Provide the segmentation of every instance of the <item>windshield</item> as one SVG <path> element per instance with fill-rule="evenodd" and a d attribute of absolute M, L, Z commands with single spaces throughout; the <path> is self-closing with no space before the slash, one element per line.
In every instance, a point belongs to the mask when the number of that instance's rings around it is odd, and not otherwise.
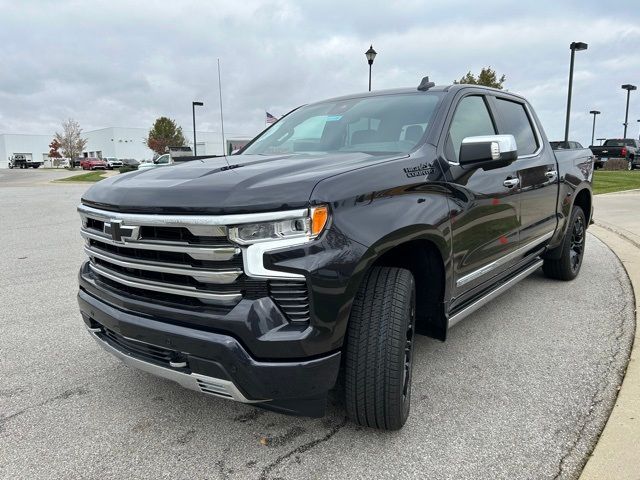
<path fill-rule="evenodd" d="M 407 153 L 418 144 L 429 124 L 442 95 L 435 93 L 426 93 L 386 95 L 319 103 L 302 107 L 283 118 L 262 134 L 257 140 L 244 150 L 241 154 L 259 154 L 263 155 L 305 152 L 364 152 L 372 154 Z"/>

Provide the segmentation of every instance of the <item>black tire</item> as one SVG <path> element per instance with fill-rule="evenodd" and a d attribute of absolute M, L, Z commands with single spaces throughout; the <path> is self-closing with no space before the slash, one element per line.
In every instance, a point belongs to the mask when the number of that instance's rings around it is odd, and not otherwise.
<path fill-rule="evenodd" d="M 415 286 L 413 276 L 409 270 L 391 267 L 373 267 L 364 280 L 355 298 L 348 327 L 345 366 L 345 393 L 347 414 L 355 422 L 361 425 L 386 430 L 398 430 L 404 425 L 409 415 L 415 329 Z"/>
<path fill-rule="evenodd" d="M 555 259 L 544 259 L 543 272 L 547 277 L 560 280 L 569 281 L 576 278 L 580 270 L 584 255 L 586 238 L 586 229 L 587 227 L 585 214 L 579 206 L 574 206 L 571 215 L 569 225 L 562 243 L 560 247 L 561 251 L 559 258 Z"/>

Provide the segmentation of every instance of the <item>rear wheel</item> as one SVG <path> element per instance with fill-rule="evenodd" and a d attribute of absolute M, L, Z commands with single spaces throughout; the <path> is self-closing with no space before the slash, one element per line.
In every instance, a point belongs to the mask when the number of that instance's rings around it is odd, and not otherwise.
<path fill-rule="evenodd" d="M 574 206 L 572 212 L 570 219 L 570 223 L 562 243 L 559 249 L 561 249 L 559 258 L 555 259 L 544 259 L 543 271 L 547 277 L 566 281 L 575 279 L 580 270 L 584 254 L 586 239 L 586 218 L 582 209 L 578 206 Z"/>
<path fill-rule="evenodd" d="M 355 298 L 348 327 L 345 370 L 345 389 L 347 413 L 352 420 L 360 425 L 387 430 L 397 430 L 403 426 L 409 416 L 415 328 L 415 286 L 413 276 L 409 270 L 392 267 L 374 267 L 364 280 Z"/>

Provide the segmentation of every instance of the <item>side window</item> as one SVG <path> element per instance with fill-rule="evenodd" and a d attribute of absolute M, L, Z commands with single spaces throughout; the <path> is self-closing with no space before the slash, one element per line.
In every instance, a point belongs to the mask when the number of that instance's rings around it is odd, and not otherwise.
<path fill-rule="evenodd" d="M 532 124 L 526 111 L 523 104 L 503 99 L 496 98 L 496 107 L 504 123 L 501 134 L 510 134 L 515 137 L 518 153 L 518 155 L 527 155 L 532 154 L 538 149 L 538 143 L 532 127 Z"/>
<path fill-rule="evenodd" d="M 480 96 L 469 96 L 462 99 L 458 104 L 449 129 L 448 149 L 453 149 L 453 154 L 455 161 L 459 161 L 459 154 L 462 141 L 465 137 L 488 135 L 493 135 L 496 133 L 494 125 L 486 105 L 484 98 Z"/>

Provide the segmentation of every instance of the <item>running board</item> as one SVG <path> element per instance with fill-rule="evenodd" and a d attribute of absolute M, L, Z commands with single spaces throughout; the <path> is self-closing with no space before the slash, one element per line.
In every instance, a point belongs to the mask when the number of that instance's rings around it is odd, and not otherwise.
<path fill-rule="evenodd" d="M 478 309 L 510 288 L 528 276 L 536 270 L 543 264 L 543 260 L 540 259 L 530 266 L 505 282 L 500 284 L 499 286 L 484 296 L 480 298 L 449 318 L 448 323 L 448 328 L 450 328 Z"/>

